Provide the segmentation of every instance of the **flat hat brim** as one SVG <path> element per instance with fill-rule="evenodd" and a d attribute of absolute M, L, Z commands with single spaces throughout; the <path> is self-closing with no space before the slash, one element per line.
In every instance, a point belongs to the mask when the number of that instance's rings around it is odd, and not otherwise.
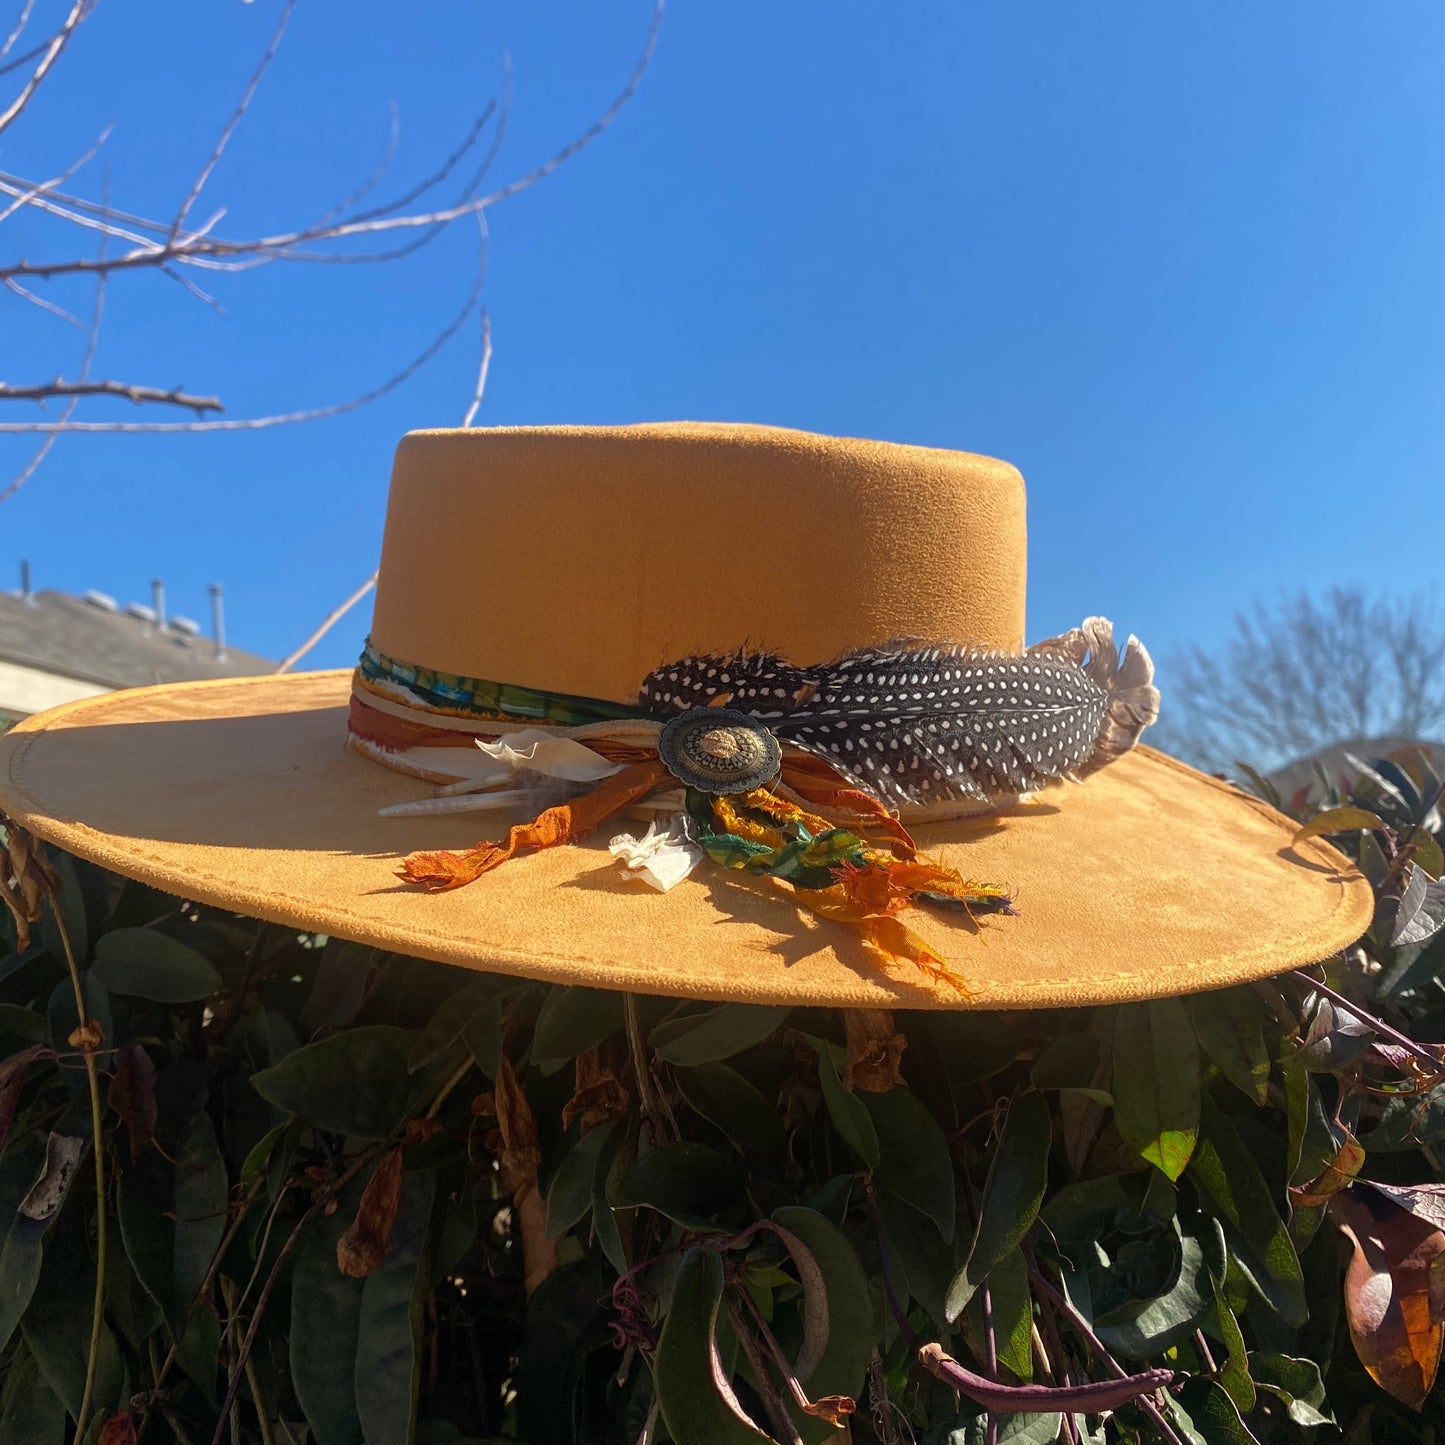
<path fill-rule="evenodd" d="M 1371 922 L 1371 887 L 1337 851 L 1315 839 L 1292 845 L 1293 823 L 1259 801 L 1149 749 L 1139 749 L 1082 783 L 1051 788 L 994 824 L 967 821 L 916 829 L 920 846 L 973 878 L 1008 886 L 1019 914 L 969 921 L 923 908 L 907 918 L 967 982 L 970 996 L 930 984 L 909 964 L 881 965 L 843 924 L 824 921 L 797 905 L 780 886 L 707 864 L 665 895 L 625 876 L 605 848 L 613 826 L 588 842 L 521 857 L 458 891 L 427 896 L 394 876 L 399 858 L 411 850 L 465 847 L 519 819 L 483 814 L 383 820 L 377 809 L 426 794 L 429 786 L 343 749 L 349 672 L 166 685 L 85 699 L 24 722 L 0 739 L 0 806 L 21 824 L 66 850 L 177 895 L 289 925 L 471 968 L 596 987 L 754 1003 L 921 1008 L 1020 1008 L 1088 1005 L 1208 990 L 1310 964 L 1351 943 Z"/>

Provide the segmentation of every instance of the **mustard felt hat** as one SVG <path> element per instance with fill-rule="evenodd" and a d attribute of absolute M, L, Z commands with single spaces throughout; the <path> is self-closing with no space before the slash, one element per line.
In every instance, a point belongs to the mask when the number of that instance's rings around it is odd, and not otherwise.
<path fill-rule="evenodd" d="M 1135 742 L 1158 708 L 1147 653 L 1132 638 L 1120 649 L 1102 620 L 1024 650 L 1025 498 L 1015 469 L 982 456 L 743 425 L 663 424 L 617 428 L 529 428 L 411 433 L 396 454 L 370 642 L 358 670 L 167 685 L 84 699 L 23 722 L 0 742 L 0 809 L 58 846 L 188 899 L 470 968 L 638 992 L 773 1004 L 1003 1008 L 1093 1004 L 1210 989 L 1317 961 L 1354 940 L 1371 921 L 1371 889 L 1344 857 L 1317 839 L 1292 845 L 1293 823 L 1259 801 Z"/>

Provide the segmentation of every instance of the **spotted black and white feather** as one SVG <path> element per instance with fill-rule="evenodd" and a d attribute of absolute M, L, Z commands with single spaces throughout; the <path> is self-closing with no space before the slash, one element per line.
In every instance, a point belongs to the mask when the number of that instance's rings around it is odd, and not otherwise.
<path fill-rule="evenodd" d="M 1029 792 L 1055 780 L 1082 778 L 1130 749 L 1159 712 L 1152 663 L 1144 646 L 1131 636 L 1120 655 L 1108 619 L 1090 618 L 1080 627 L 1015 655 L 967 647 L 903 641 L 849 654 L 828 665 L 799 667 L 767 653 L 691 657 L 657 669 L 646 678 L 639 694 L 642 707 L 663 717 L 701 706 L 725 705 L 763 720 L 779 739 L 828 760 L 841 774 L 893 806 L 923 808 L 960 799 L 983 800 Z"/>

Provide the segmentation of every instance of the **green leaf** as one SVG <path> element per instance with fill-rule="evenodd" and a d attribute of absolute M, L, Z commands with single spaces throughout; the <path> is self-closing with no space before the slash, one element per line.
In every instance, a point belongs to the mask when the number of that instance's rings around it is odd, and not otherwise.
<path fill-rule="evenodd" d="M 1149 1300 L 1128 1318 L 1106 1323 L 1095 1321 L 1095 1332 L 1111 1350 L 1135 1360 L 1149 1360 L 1163 1353 L 1189 1334 L 1204 1317 L 1213 1301 L 1213 1292 L 1200 1243 L 1185 1235 L 1179 1241 L 1179 1270 L 1174 1283 L 1165 1293 Z"/>
<path fill-rule="evenodd" d="M 78 1222 L 66 1221 L 47 1243 L 35 1307 L 28 1311 L 22 1324 L 23 1338 L 47 1385 L 62 1401 L 72 1416 L 78 1415 L 83 1396 L 89 1353 L 91 1312 L 93 1304 L 95 1262 Z M 99 1342 L 93 1407 L 108 1414 L 121 1405 L 122 1357 L 109 1327 L 103 1324 Z"/>
<path fill-rule="evenodd" d="M 0 1399 L 0 1445 L 63 1445 L 68 1438 L 66 1408 L 45 1380 L 30 1354 L 22 1349 L 13 1357 L 5 1374 L 4 1389 Z"/>
<path fill-rule="evenodd" d="M 48 1032 L 45 1019 L 33 1009 L 25 1008 L 12 1004 L 0 1004 L 0 1036 L 6 1036 L 27 1044 L 41 1043 L 47 1039 Z"/>
<path fill-rule="evenodd" d="M 290 1120 L 276 1125 L 258 1140 L 248 1153 L 240 1169 L 240 1178 L 243 1183 L 247 1181 L 254 1175 L 265 1171 L 277 1143 L 291 1126 Z"/>
<path fill-rule="evenodd" d="M 1295 844 L 1317 836 L 1336 834 L 1363 829 L 1383 832 L 1388 831 L 1386 823 L 1376 814 L 1360 807 L 1343 806 L 1329 809 L 1317 815 L 1297 829 L 1291 841 Z"/>
<path fill-rule="evenodd" d="M 442 1002 L 416 1041 L 408 1058 L 409 1068 L 413 1071 L 420 1069 L 450 1048 L 471 1029 L 476 1029 L 479 1038 L 491 1028 L 497 1028 L 499 1043 L 500 1005 L 497 979 L 484 976 L 457 989 Z M 495 1063 L 488 1077 L 495 1077 Z"/>
<path fill-rule="evenodd" d="M 1252 988 L 1242 987 L 1195 995 L 1186 1001 L 1199 1044 L 1225 1077 L 1255 1102 L 1262 1105 L 1266 1102 L 1271 1068 L 1271 1062 L 1265 1042 L 1265 1031 L 1269 1018 L 1262 999 Z"/>
<path fill-rule="evenodd" d="M 1172 1181 L 1179 1178 L 1189 1161 L 1198 1133 L 1200 1090 L 1198 1053 L 1194 1031 L 1180 1001 L 1169 998 L 1119 1006 L 1115 1018 L 1113 1080 L 1116 1126 L 1124 1140 Z"/>
<path fill-rule="evenodd" d="M 336 1262 L 336 1244 L 353 1217 L 360 1192 L 359 1183 L 344 1193 L 340 1208 L 331 1216 L 313 1220 L 303 1232 L 296 1249 L 291 1272 L 290 1371 L 293 1388 L 317 1445 L 364 1445 L 356 1401 L 355 1366 L 365 1281 L 342 1274 Z"/>
<path fill-rule="evenodd" d="M 33 1297 L 41 1274 L 43 1238 L 62 1213 L 63 1204 L 40 1221 L 17 1212 L 20 1204 L 45 1167 L 46 1151 L 34 1136 L 13 1143 L 0 1160 L 0 1228 L 9 1223 L 0 1252 L 0 1352 L 7 1347 Z"/>
<path fill-rule="evenodd" d="M 953 1240 L 956 1205 L 953 1164 L 945 1135 L 933 1116 L 911 1091 L 900 1086 L 884 1094 L 858 1094 L 870 1116 L 880 1145 L 880 1162 L 874 1177 L 878 1189 L 910 1204 L 931 1219 L 945 1242 Z"/>
<path fill-rule="evenodd" d="M 755 1172 L 781 1159 L 786 1147 L 784 1127 L 780 1113 L 750 1081 L 725 1063 L 709 1063 L 677 1068 L 676 1083 L 689 1106 L 725 1134 Z"/>
<path fill-rule="evenodd" d="M 625 1273 L 630 1265 L 611 1202 L 628 1167 L 619 1136 L 616 1146 L 599 1160 L 599 1167 L 593 1181 L 593 1224 L 598 1244 L 607 1260 L 617 1274 Z"/>
<path fill-rule="evenodd" d="M 1254 1376 L 1259 1387 L 1273 1394 L 1283 1402 L 1293 1423 L 1308 1428 L 1334 1423 L 1334 1417 L 1329 1413 L 1325 1387 L 1318 1364 L 1314 1361 L 1275 1353 L 1260 1352 L 1252 1357 Z"/>
<path fill-rule="evenodd" d="M 693 1013 L 662 1021 L 649 1034 L 649 1044 L 658 1057 L 674 1065 L 689 1066 L 722 1061 L 760 1042 L 776 1031 L 792 1011 L 792 1006 L 729 1005 L 702 1013 Z"/>
<path fill-rule="evenodd" d="M 810 1037 L 809 1041 L 817 1052 L 819 1078 L 826 1107 L 830 1118 L 838 1133 L 867 1168 L 877 1170 L 881 1162 L 881 1153 L 876 1131 L 867 1108 L 858 1097 L 844 1088 L 838 1074 L 831 1046 L 827 1041 Z"/>
<path fill-rule="evenodd" d="M 661 1416 L 673 1438 L 691 1445 L 754 1445 L 766 1435 L 740 1417 L 736 1400 L 726 1400 L 720 1390 L 732 1391 L 717 1354 L 716 1331 L 723 1290 L 722 1258 L 712 1249 L 692 1249 L 684 1256 L 653 1360 L 654 1385 Z"/>
<path fill-rule="evenodd" d="M 192 1108 L 174 1170 L 174 1202 L 173 1285 L 179 1306 L 186 1308 L 202 1286 L 211 1261 L 225 1233 L 229 1192 L 227 1173 L 202 1092 Z"/>
<path fill-rule="evenodd" d="M 1033 1315 L 1027 1261 L 1022 1251 L 1013 1250 L 1003 1256 L 989 1274 L 987 1282 L 998 1361 L 1022 1381 L 1029 1382 L 1033 1377 L 1032 1335 Z M 969 1302 L 970 1317 L 975 1320 L 975 1327 L 982 1331 L 981 1289 Z"/>
<path fill-rule="evenodd" d="M 369 1442 L 411 1442 L 415 1419 L 422 1356 L 421 1336 L 426 1295 L 426 1271 L 422 1269 L 434 1190 L 434 1175 L 430 1170 L 405 1173 L 397 1213 L 383 1264 L 364 1279 L 358 1319 L 354 1372 L 356 1408 L 363 1438 Z"/>
<path fill-rule="evenodd" d="M 221 989 L 221 977 L 205 957 L 187 945 L 147 928 L 119 928 L 103 935 L 96 944 L 93 972 L 110 991 L 166 1004 L 184 1004 L 202 1001 Z"/>
<path fill-rule="evenodd" d="M 1074 1089 L 1100 1097 L 1100 1102 L 1113 1103 L 1110 1095 L 1095 1087 L 1100 1061 L 1100 1048 L 1098 1039 L 1091 1031 L 1062 1034 L 1053 1039 L 1036 1059 L 1030 1071 L 1031 1082 L 1038 1089 Z"/>
<path fill-rule="evenodd" d="M 1225 1226 L 1232 1256 L 1263 1298 L 1288 1323 L 1297 1328 L 1309 1317 L 1302 1274 L 1296 1251 L 1254 1158 L 1226 1116 L 1205 1096 L 1199 1142 L 1189 1166 L 1190 1175 L 1205 1202 Z"/>
<path fill-rule="evenodd" d="M 428 1080 L 422 1073 L 413 1074 L 407 1065 L 414 1037 L 410 1031 L 383 1025 L 356 1027 L 297 1050 L 273 1067 L 252 1075 L 250 1084 L 262 1097 L 316 1128 L 372 1141 L 385 1138 L 426 1091 Z"/>
<path fill-rule="evenodd" d="M 1226 1361 L 1219 1375 L 1219 1381 L 1242 1415 L 1254 1409 L 1257 1397 L 1254 1381 L 1251 1376 L 1247 1348 L 1226 1284 L 1228 1273 L 1228 1254 L 1223 1230 L 1217 1220 L 1210 1220 L 1211 1229 L 1202 1240 L 1213 1293 L 1218 1334 L 1226 1349 Z"/>
<path fill-rule="evenodd" d="M 977 1225 L 968 1260 L 950 1284 L 945 1300 L 945 1312 L 950 1321 L 956 1319 L 980 1284 L 1005 1254 L 1018 1247 L 1036 1219 L 1046 1185 L 1052 1126 L 1047 1102 L 1041 1093 L 1029 1092 L 1016 1097 L 1012 1102 L 986 1178 Z"/>
<path fill-rule="evenodd" d="M 546 1196 L 546 1230 L 549 1238 L 557 1239 L 584 1219 L 593 1208 L 596 1177 L 602 1156 L 617 1144 L 621 1126 L 619 1121 L 608 1121 L 597 1125 L 584 1135 L 562 1156 L 548 1186 Z"/>
<path fill-rule="evenodd" d="M 1217 1382 L 1200 1377 L 1191 1377 L 1185 1381 L 1178 1393 L 1165 1395 L 1169 1415 L 1177 1426 L 1182 1427 L 1191 1445 L 1260 1445 L 1251 1431 L 1245 1426 L 1227 1392 Z"/>
<path fill-rule="evenodd" d="M 553 1065 L 558 1067 L 599 1044 L 623 1027 L 624 995 L 615 991 L 558 984 L 549 990 L 537 1020 L 532 1043 L 532 1062 L 539 1066 Z M 542 1067 L 544 1074 L 554 1069 Z"/>
<path fill-rule="evenodd" d="M 873 1302 L 863 1265 L 842 1231 L 816 1211 L 800 1206 L 785 1206 L 774 1211 L 772 1218 L 799 1239 L 811 1253 L 822 1274 L 827 1291 L 828 1339 L 821 1358 L 805 1382 L 812 1398 L 835 1393 L 861 1399 L 868 1358 L 873 1348 L 876 1328 Z M 803 1431 L 810 1440 L 819 1438 L 838 1439 L 836 1432 L 812 1429 Z"/>
<path fill-rule="evenodd" d="M 1060 1412 L 1005 1415 L 997 1417 L 997 1445 L 1052 1445 L 1058 1439 L 1062 1421 Z M 963 1425 L 950 1431 L 944 1445 L 986 1445 L 990 1439 L 988 1414 L 974 1416 Z"/>
<path fill-rule="evenodd" d="M 611 1204 L 619 1208 L 648 1206 L 685 1227 L 704 1228 L 720 1213 L 740 1197 L 740 1182 L 732 1163 L 702 1143 L 685 1142 L 659 1147 L 638 1159 L 620 1182 Z"/>

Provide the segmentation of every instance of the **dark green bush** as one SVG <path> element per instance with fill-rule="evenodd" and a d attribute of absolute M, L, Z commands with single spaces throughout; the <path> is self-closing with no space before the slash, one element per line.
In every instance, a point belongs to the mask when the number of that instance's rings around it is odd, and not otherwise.
<path fill-rule="evenodd" d="M 1445 946 L 1438 780 L 1410 761 L 1382 763 L 1350 813 L 1316 823 L 1358 854 L 1381 895 L 1376 924 L 1358 948 L 1314 971 L 1210 995 L 1077 1012 L 854 1014 L 638 998 L 467 973 L 196 907 L 52 853 L 61 893 L 28 942 L 0 931 L 0 1445 L 81 1439 L 397 1445 L 491 1439 L 719 1445 L 760 1439 L 975 1445 L 1053 1441 L 1410 1442 L 1445 1437 L 1445 1410 L 1432 1388 L 1445 1314 L 1445 1204 L 1437 1152 L 1445 1127 L 1439 1040 L 1445 1037 Z M 62 931 L 72 944 L 89 1027 L 81 1024 Z M 102 1145 L 96 1167 L 88 1066 L 94 1066 Z"/>

